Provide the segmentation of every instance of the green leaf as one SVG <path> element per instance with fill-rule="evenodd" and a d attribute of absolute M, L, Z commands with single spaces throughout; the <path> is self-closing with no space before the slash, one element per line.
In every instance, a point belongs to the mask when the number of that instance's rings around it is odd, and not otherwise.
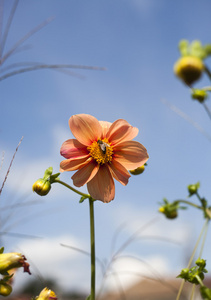
<path fill-rule="evenodd" d="M 55 181 L 56 177 L 58 179 L 60 178 L 58 176 L 61 174 L 59 173 L 55 173 L 57 174 L 50 175 L 50 183 L 56 182 Z"/>
<path fill-rule="evenodd" d="M 88 199 L 86 198 L 88 197 L 82 196 L 79 201 L 79 203 L 83 203 L 85 199 Z"/>
<path fill-rule="evenodd" d="M 187 40 L 181 40 L 179 43 L 179 50 L 181 54 L 181 56 L 186 56 L 190 53 L 188 53 L 189 43 Z"/>
<path fill-rule="evenodd" d="M 42 178 L 47 180 L 52 174 L 53 170 L 53 169 L 54 168 L 50 167 L 49 168 L 45 170 L 44 177 Z"/>
<path fill-rule="evenodd" d="M 203 47 L 202 46 L 200 41 L 196 40 L 192 42 L 190 46 L 190 54 L 193 56 L 197 57 L 201 59 L 204 59 L 206 57 L 206 53 Z"/>
<path fill-rule="evenodd" d="M 211 44 L 208 44 L 204 46 L 204 50 L 206 53 L 206 57 L 210 55 L 211 55 Z"/>
<path fill-rule="evenodd" d="M 4 247 L 0 248 L 0 253 L 1 255 L 4 251 Z"/>

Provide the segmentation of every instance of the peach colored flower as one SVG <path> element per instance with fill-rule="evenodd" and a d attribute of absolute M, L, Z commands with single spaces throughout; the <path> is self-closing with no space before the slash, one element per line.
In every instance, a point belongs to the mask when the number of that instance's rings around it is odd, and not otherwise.
<path fill-rule="evenodd" d="M 109 202 L 114 199 L 115 191 L 114 178 L 122 184 L 126 185 L 130 176 L 128 170 L 137 168 L 144 164 L 148 159 L 147 149 L 139 142 L 131 140 L 138 135 L 138 129 L 131 126 L 128 122 L 123 119 L 119 119 L 112 123 L 103 121 L 99 121 L 93 116 L 85 114 L 81 114 L 77 115 L 73 115 L 69 120 L 69 127 L 76 139 L 70 139 L 64 142 L 59 153 L 67 159 L 60 162 L 60 171 L 73 171 L 78 170 L 72 177 L 73 183 L 75 186 L 80 187 L 87 183 L 87 187 L 90 194 L 94 199 L 103 201 L 104 202 Z"/>

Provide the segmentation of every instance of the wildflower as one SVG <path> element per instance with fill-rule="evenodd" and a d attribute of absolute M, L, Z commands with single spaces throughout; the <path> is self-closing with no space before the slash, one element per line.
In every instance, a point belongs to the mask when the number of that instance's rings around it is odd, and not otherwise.
<path fill-rule="evenodd" d="M 175 63 L 174 68 L 174 73 L 188 85 L 190 85 L 192 84 L 199 79 L 200 79 L 201 75 L 204 70 L 204 66 L 203 62 L 200 58 L 192 56 L 186 56 L 182 57 Z"/>
<path fill-rule="evenodd" d="M 210 44 L 203 46 L 202 45 L 200 41 L 196 40 L 191 43 L 190 43 L 186 40 L 181 40 L 179 43 L 179 49 L 181 56 L 175 64 L 174 67 L 174 73 L 189 86 L 191 85 L 200 78 L 204 70 L 205 70 L 204 59 L 211 55 L 211 46 Z"/>
<path fill-rule="evenodd" d="M 57 300 L 57 297 L 55 293 L 51 290 L 46 287 L 47 288 L 44 288 L 36 299 L 37 300 Z"/>
<path fill-rule="evenodd" d="M 26 261 L 26 260 L 25 256 L 20 253 L 19 253 L 13 252 L 15 253 L 1 253 L 0 256 L 0 273 L 3 274 L 7 274 L 7 271 L 12 270 L 10 269 L 22 267 L 24 268 L 24 272 L 28 272 L 30 275 L 29 265 Z"/>
<path fill-rule="evenodd" d="M 115 191 L 114 178 L 122 184 L 126 185 L 130 176 L 128 170 L 134 169 L 141 166 L 148 160 L 148 156 L 146 148 L 138 142 L 131 140 L 138 135 L 138 129 L 132 126 L 126 121 L 122 119 L 118 119 L 113 123 L 103 121 L 99 121 L 93 116 L 85 114 L 73 115 L 69 120 L 69 127 L 76 139 L 69 139 L 63 143 L 60 152 L 66 159 L 61 162 L 60 167 L 60 171 L 73 171 L 78 170 L 72 177 L 73 183 L 76 187 L 82 187 L 85 183 L 92 198 L 105 202 L 109 202 L 114 199 Z"/>
<path fill-rule="evenodd" d="M 35 191 L 38 195 L 43 196 L 47 195 L 49 192 L 51 188 L 51 184 L 49 180 L 46 180 L 42 178 L 39 179 L 33 184 L 32 189 L 34 193 Z"/>

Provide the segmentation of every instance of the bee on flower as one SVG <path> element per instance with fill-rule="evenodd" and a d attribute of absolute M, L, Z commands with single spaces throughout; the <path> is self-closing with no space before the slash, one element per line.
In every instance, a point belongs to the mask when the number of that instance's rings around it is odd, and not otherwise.
<path fill-rule="evenodd" d="M 80 187 L 86 184 L 89 192 L 92 198 L 105 202 L 109 202 L 114 199 L 115 191 L 114 179 L 126 186 L 130 177 L 128 170 L 133 170 L 145 164 L 149 157 L 146 149 L 141 143 L 132 140 L 138 135 L 138 129 L 132 126 L 125 119 L 119 119 L 112 123 L 104 121 L 99 121 L 93 116 L 86 114 L 80 114 L 72 116 L 69 120 L 69 126 L 75 139 L 70 139 L 64 142 L 61 147 L 60 153 L 65 159 L 60 164 L 60 171 L 78 171 L 71 177 L 75 186 Z"/>

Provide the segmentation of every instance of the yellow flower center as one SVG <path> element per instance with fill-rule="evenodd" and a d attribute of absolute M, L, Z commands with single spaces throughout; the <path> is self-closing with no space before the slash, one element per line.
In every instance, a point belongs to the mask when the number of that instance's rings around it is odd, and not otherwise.
<path fill-rule="evenodd" d="M 87 147 L 87 150 L 90 152 L 90 156 L 95 159 L 98 164 L 102 164 L 109 163 L 112 161 L 113 148 L 108 141 L 108 139 L 104 138 L 104 139 L 96 141 L 94 141 L 91 145 Z"/>

